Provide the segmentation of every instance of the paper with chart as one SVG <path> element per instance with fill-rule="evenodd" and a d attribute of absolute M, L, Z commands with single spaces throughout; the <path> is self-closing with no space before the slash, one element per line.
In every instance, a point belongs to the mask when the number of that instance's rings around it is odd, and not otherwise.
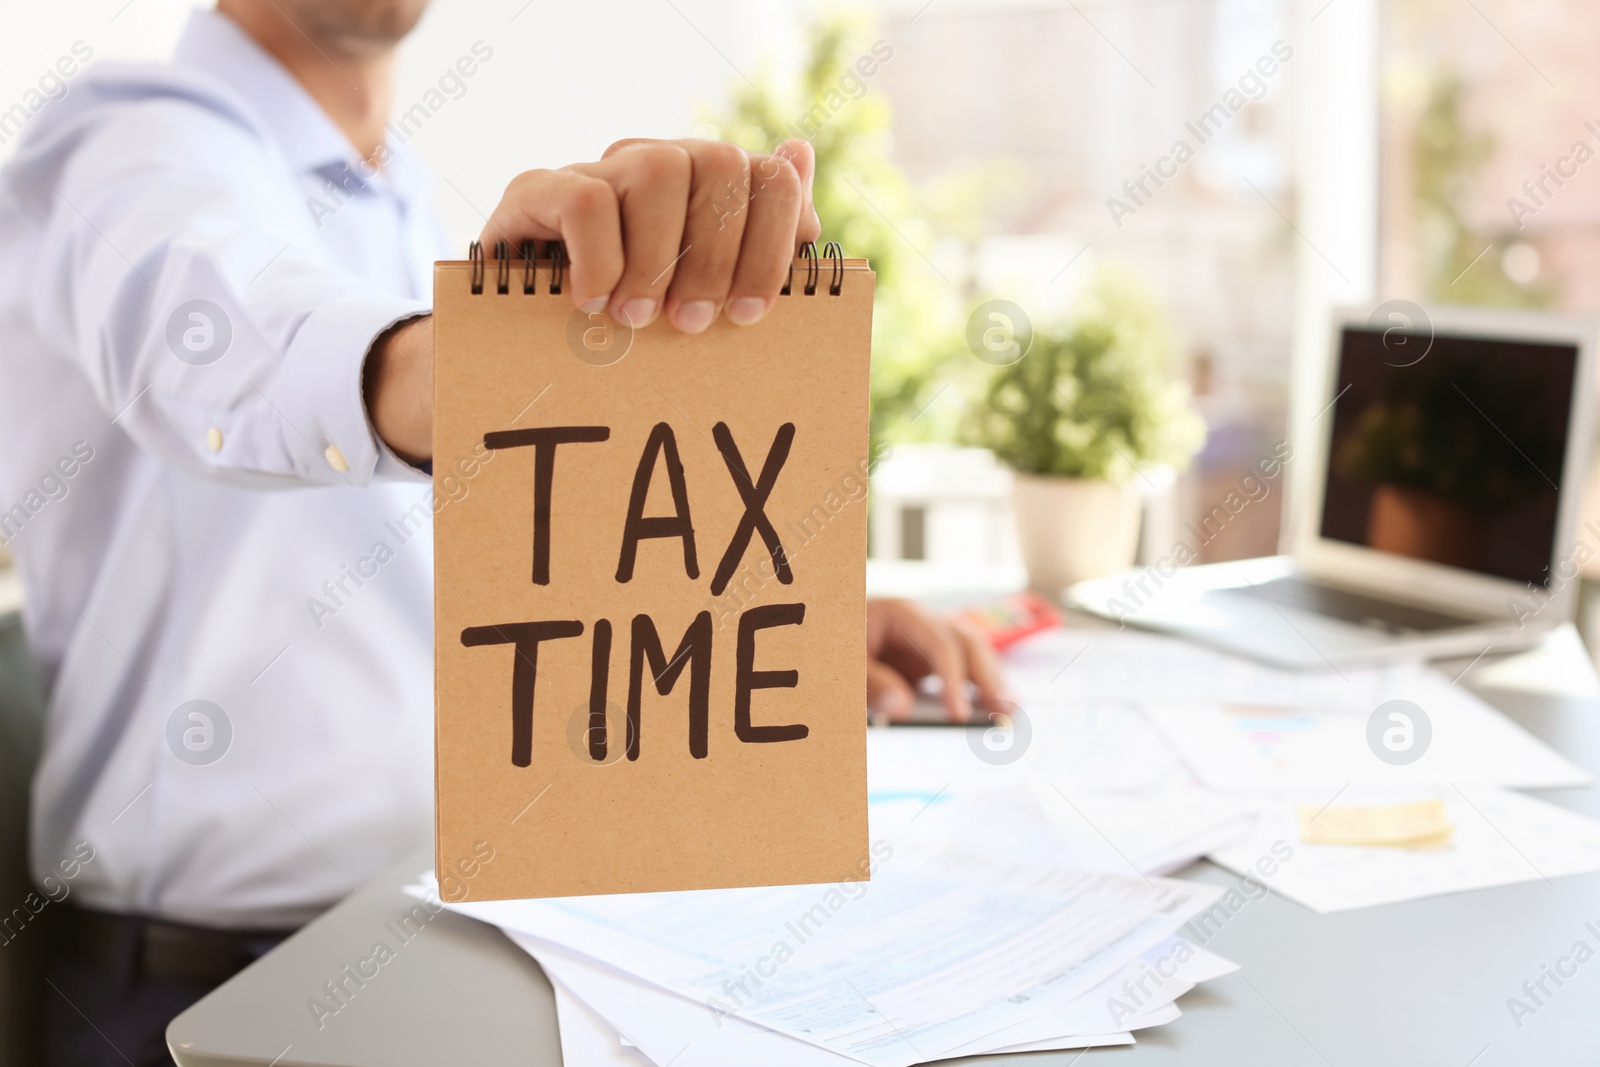
<path fill-rule="evenodd" d="M 1198 789 L 1162 739 L 1137 712 L 1128 712 L 1140 721 L 1144 735 L 1156 744 L 1163 771 L 1159 783 L 1136 793 L 1083 788 L 1072 775 L 1056 772 L 1079 763 L 1078 755 L 1060 756 L 1040 742 L 1014 764 L 994 766 L 974 757 L 973 731 L 942 728 L 893 728 L 869 730 L 869 815 L 873 836 L 939 842 L 1000 861 L 1025 858 L 1066 867 L 1120 873 L 1165 874 L 1240 835 L 1254 811 L 1237 801 Z M 1071 717 L 1063 717 L 1061 745 L 1092 744 L 1104 735 L 1097 727 L 1080 732 Z"/>
<path fill-rule="evenodd" d="M 868 812 L 875 837 L 946 844 L 999 863 L 1021 858 L 1068 868 L 1123 874 L 1163 875 L 1245 834 L 1255 812 L 1247 802 L 1209 792 L 1192 783 L 1178 783 L 1147 795 L 1062 790 L 1052 782 L 1004 788 L 966 789 L 946 788 L 942 794 L 902 792 L 872 795 Z"/>
<path fill-rule="evenodd" d="M 1055 629 L 1029 637 L 1008 650 L 1005 659 L 1008 681 L 1024 692 L 1061 694 L 1076 700 L 1103 698 L 1157 703 L 1168 700 L 1207 701 L 1241 705 L 1341 710 L 1371 710 L 1425 668 L 1411 662 L 1331 672 L 1281 670 L 1173 638 L 1135 631 L 1104 629 Z"/>
<path fill-rule="evenodd" d="M 1529 796 L 1494 787 L 1463 785 L 1424 790 L 1353 787 L 1340 792 L 1276 794 L 1260 801 L 1260 819 L 1248 836 L 1209 854 L 1213 860 L 1241 874 L 1250 873 L 1275 890 L 1321 913 L 1600 870 L 1600 822 Z M 1354 804 L 1377 805 L 1434 798 L 1442 800 L 1454 830 L 1445 844 L 1417 849 L 1305 844 L 1300 839 L 1296 808 L 1301 805 Z M 1293 852 L 1265 879 L 1253 865 L 1281 841 Z"/>
<path fill-rule="evenodd" d="M 1553 788 L 1587 785 L 1592 777 L 1475 696 L 1451 684 L 1436 672 L 1422 671 L 1389 691 L 1383 702 L 1354 711 L 1317 711 L 1291 704 L 1275 708 L 1250 705 L 1150 700 L 1146 713 L 1203 783 L 1216 789 L 1334 787 L 1350 783 L 1410 784 L 1468 782 L 1518 788 Z M 1380 757 L 1369 734 L 1370 719 L 1392 700 L 1406 700 L 1427 715 L 1429 735 L 1423 753 L 1413 762 L 1393 765 Z M 1399 707 L 1399 713 L 1414 719 L 1415 711 Z"/>
<path fill-rule="evenodd" d="M 1214 788 L 1277 788 L 1355 781 L 1390 783 L 1469 781 L 1518 788 L 1557 788 L 1590 784 L 1592 777 L 1436 670 L 1411 662 L 1327 672 L 1280 670 L 1166 637 L 1109 630 L 1056 630 L 1029 637 L 1006 656 L 1008 678 L 1030 703 L 1053 712 L 1055 703 L 1112 710 L 1118 701 L 1143 709 L 1171 748 L 1145 751 L 1174 751 L 1205 784 Z M 1414 763 L 1395 765 L 1376 759 L 1366 737 L 1368 718 L 1382 706 L 1401 699 L 1422 708 L 1432 729 L 1428 750 Z M 1116 758 L 1131 760 L 1134 746 L 1124 746 Z M 1131 739 L 1137 735 L 1126 726 L 1118 732 Z"/>
<path fill-rule="evenodd" d="M 570 948 L 684 996 L 880 1067 L 901 1067 L 946 1053 L 1016 1019 L 1021 1007 L 1047 1009 L 1068 1002 L 1172 933 L 1221 894 L 1216 887 L 1026 865 L 978 863 L 958 853 L 905 847 L 880 850 L 872 881 L 827 888 L 791 887 L 459 905 L 466 914 Z M 729 979 L 766 971 L 774 977 L 740 986 Z"/>
<path fill-rule="evenodd" d="M 1256 816 L 1252 806 L 1239 798 L 1212 793 L 1186 777 L 1144 794 L 1110 793 L 1068 789 L 1053 781 L 1034 785 L 1030 793 L 1063 843 L 1072 865 L 1097 870 L 1127 872 L 1132 868 L 1146 875 L 1165 874 L 1191 862 L 1215 848 L 1225 846 L 1247 833 Z"/>
<path fill-rule="evenodd" d="M 985 747 L 983 727 L 920 726 L 875 728 L 868 731 L 869 790 L 880 799 L 894 792 L 917 792 L 952 784 L 980 788 L 1013 784 L 1028 779 L 1049 779 L 1075 789 L 1136 793 L 1164 785 L 1183 769 L 1177 753 L 1136 705 L 1121 701 L 1090 701 L 1083 704 L 1052 705 L 1025 692 L 1020 695 L 1031 735 L 1014 759 L 1009 752 L 996 759 Z"/>

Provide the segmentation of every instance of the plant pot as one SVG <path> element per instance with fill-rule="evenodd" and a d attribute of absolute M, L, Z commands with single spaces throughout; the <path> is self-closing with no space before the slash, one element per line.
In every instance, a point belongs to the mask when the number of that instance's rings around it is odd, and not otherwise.
<path fill-rule="evenodd" d="M 1367 541 L 1370 548 L 1446 565 L 1471 569 L 1482 565 L 1484 519 L 1470 509 L 1422 490 L 1390 484 L 1380 484 L 1373 491 L 1367 529 Z"/>
<path fill-rule="evenodd" d="M 1032 589 L 1054 598 L 1068 586 L 1079 581 L 1098 578 L 1132 568 L 1137 552 L 1142 498 L 1133 484 L 1015 473 L 1013 499 L 1021 551 Z"/>

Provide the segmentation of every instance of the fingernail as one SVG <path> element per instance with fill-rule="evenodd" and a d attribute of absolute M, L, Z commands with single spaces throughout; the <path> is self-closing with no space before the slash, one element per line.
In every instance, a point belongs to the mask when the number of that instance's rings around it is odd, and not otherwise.
<path fill-rule="evenodd" d="M 675 324 L 679 330 L 691 334 L 698 334 L 708 328 L 716 317 L 717 307 L 715 303 L 709 300 L 694 300 L 683 303 L 678 309 L 675 318 Z"/>
<path fill-rule="evenodd" d="M 763 299 L 755 297 L 742 297 L 732 300 L 725 311 L 726 317 L 736 325 L 745 326 L 754 324 L 762 318 L 766 312 L 766 303 Z"/>
<path fill-rule="evenodd" d="M 604 310 L 608 302 L 608 297 L 598 297 L 579 303 L 580 310 L 586 313 L 596 313 Z"/>
<path fill-rule="evenodd" d="M 619 310 L 619 323 L 634 328 L 641 328 L 649 324 L 655 316 L 657 303 L 654 299 L 642 298 L 635 298 L 624 303 Z"/>

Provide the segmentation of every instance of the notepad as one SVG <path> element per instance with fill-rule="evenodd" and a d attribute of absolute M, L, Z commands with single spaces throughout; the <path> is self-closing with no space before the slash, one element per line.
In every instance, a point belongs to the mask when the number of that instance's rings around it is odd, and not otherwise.
<path fill-rule="evenodd" d="M 537 258 L 531 245 L 435 267 L 434 408 L 437 867 L 441 874 L 488 848 L 498 858 L 462 886 L 472 900 L 825 882 L 866 878 L 864 587 L 872 271 L 832 248 L 796 260 L 787 290 L 762 322 L 742 328 L 720 320 L 696 337 L 660 321 L 637 331 L 573 307 L 559 243 Z"/>

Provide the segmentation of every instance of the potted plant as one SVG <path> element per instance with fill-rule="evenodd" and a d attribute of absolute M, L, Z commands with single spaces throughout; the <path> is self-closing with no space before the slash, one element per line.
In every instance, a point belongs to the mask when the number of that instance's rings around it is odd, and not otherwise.
<path fill-rule="evenodd" d="M 991 369 L 982 401 L 968 410 L 970 440 L 992 450 L 1014 473 L 1014 506 L 1020 545 L 1032 587 L 1051 596 L 1073 583 L 1132 567 L 1137 551 L 1141 505 L 1138 480 L 1153 467 L 1183 468 L 1205 440 L 1205 424 L 1189 407 L 1187 389 L 1168 373 L 1170 347 L 1149 302 L 1125 282 L 1102 277 L 1070 326 L 1017 338 L 1018 359 Z"/>

